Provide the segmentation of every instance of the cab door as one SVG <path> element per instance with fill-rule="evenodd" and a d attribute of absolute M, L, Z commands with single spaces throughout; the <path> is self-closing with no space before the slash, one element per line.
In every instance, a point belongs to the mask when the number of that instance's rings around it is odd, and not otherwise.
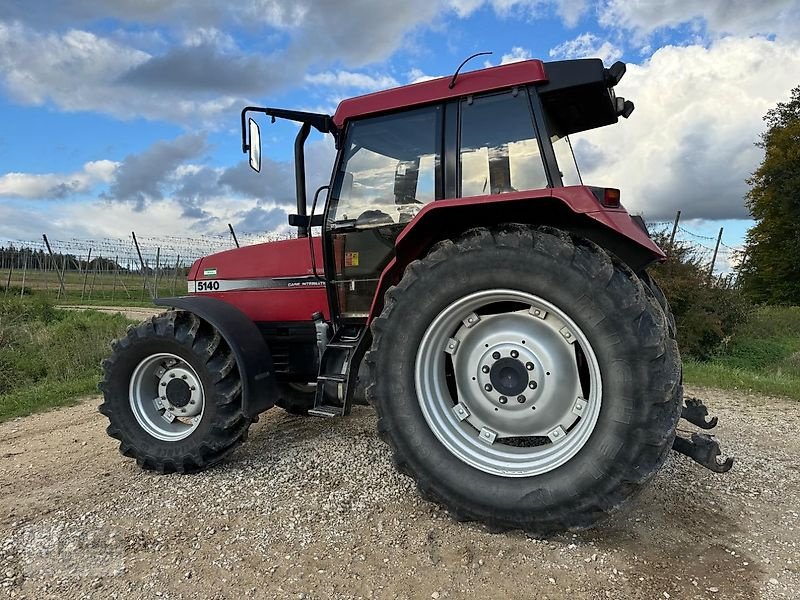
<path fill-rule="evenodd" d="M 343 319 L 367 319 L 381 272 L 393 257 L 395 239 L 426 203 L 442 198 L 442 105 L 436 105 L 349 122 L 339 154 L 325 220 L 326 277 L 331 290 L 332 306 Z"/>

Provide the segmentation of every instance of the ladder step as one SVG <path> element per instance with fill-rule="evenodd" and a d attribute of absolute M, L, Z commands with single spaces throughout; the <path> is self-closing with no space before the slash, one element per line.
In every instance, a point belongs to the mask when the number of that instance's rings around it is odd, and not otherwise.
<path fill-rule="evenodd" d="M 351 344 L 333 343 L 328 343 L 325 348 L 345 349 L 349 350 L 353 350 L 354 348 L 355 347 Z"/>
<path fill-rule="evenodd" d="M 342 374 L 336 374 L 334 375 L 320 375 L 317 377 L 318 381 L 327 382 L 346 383 L 347 379 L 346 375 Z"/>
<path fill-rule="evenodd" d="M 308 414 L 312 416 L 324 417 L 328 418 L 340 416 L 343 416 L 343 407 L 339 407 L 323 405 L 308 410 Z"/>

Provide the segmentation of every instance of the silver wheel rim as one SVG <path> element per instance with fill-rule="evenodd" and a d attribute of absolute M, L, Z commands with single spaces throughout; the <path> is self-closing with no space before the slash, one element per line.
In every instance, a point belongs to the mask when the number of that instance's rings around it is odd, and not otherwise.
<path fill-rule="evenodd" d="M 417 397 L 425 419 L 438 440 L 462 461 L 484 472 L 509 477 L 523 477 L 543 474 L 559 467 L 574 457 L 587 442 L 595 428 L 601 408 L 602 388 L 600 369 L 594 352 L 585 335 L 569 316 L 553 304 L 537 296 L 517 290 L 496 289 L 477 292 L 460 299 L 443 310 L 428 327 L 418 349 L 415 366 L 415 380 Z M 508 394 L 524 385 L 524 391 L 513 395 Z"/>
<path fill-rule="evenodd" d="M 151 436 L 162 441 L 172 442 L 185 439 L 197 428 L 203 417 L 205 401 L 205 396 L 202 384 L 194 368 L 183 359 L 171 353 L 159 353 L 148 356 L 139 363 L 132 374 L 129 389 L 130 405 L 134 416 L 141 427 Z"/>

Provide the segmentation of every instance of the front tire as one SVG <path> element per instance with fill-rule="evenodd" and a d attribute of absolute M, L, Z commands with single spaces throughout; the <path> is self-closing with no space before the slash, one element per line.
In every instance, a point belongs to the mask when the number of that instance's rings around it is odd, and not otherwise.
<path fill-rule="evenodd" d="M 199 471 L 220 461 L 245 439 L 251 420 L 243 414 L 240 375 L 232 352 L 215 328 L 192 313 L 178 311 L 164 313 L 129 329 L 124 337 L 112 343 L 113 353 L 103 364 L 104 377 L 99 386 L 105 397 L 98 410 L 110 420 L 106 433 L 120 441 L 120 453 L 135 459 L 140 467 L 162 473 Z"/>
<path fill-rule="evenodd" d="M 536 535 L 590 527 L 643 487 L 661 467 L 672 444 L 680 408 L 679 356 L 664 313 L 653 296 L 634 273 L 593 243 L 550 229 L 507 226 L 492 230 L 475 228 L 456 240 L 439 242 L 425 258 L 410 264 L 398 286 L 387 291 L 384 312 L 372 323 L 373 345 L 365 360 L 372 371 L 368 397 L 378 411 L 380 435 L 391 445 L 397 469 L 413 477 L 424 497 L 444 505 L 456 519 L 481 521 L 494 530 L 518 528 Z"/>

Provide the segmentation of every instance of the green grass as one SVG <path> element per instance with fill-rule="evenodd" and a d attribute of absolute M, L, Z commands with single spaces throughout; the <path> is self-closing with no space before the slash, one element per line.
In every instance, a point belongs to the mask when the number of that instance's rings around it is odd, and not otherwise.
<path fill-rule="evenodd" d="M 110 353 L 110 340 L 123 334 L 130 321 L 120 314 L 108 314 L 95 311 L 64 311 L 56 309 L 46 300 L 34 297 L 30 299 L 4 299 L 0 296 L 0 421 L 59 406 L 73 404 L 77 397 L 94 392 L 101 374 L 100 361 Z"/>
<path fill-rule="evenodd" d="M 17 389 L 7 394 L 0 395 L 0 422 L 17 417 L 25 416 L 48 409 L 59 407 L 75 405 L 84 396 L 97 393 L 98 375 L 93 375 L 69 381 L 57 381 L 43 380 L 21 389 Z"/>
<path fill-rule="evenodd" d="M 153 279 L 151 274 L 147 279 L 140 273 L 117 273 L 101 271 L 82 274 L 75 271 L 67 271 L 64 275 L 64 293 L 60 293 L 60 283 L 56 271 L 31 271 L 26 273 L 23 290 L 22 272 L 18 269 L 11 272 L 11 278 L 9 283 L 9 270 L 0 271 L 0 301 L 16 297 L 43 297 L 55 303 L 66 305 L 74 304 L 89 305 L 140 306 L 152 305 L 151 294 Z M 182 268 L 176 276 L 168 271 L 160 275 L 158 285 L 158 297 L 168 297 L 186 293 L 186 272 Z"/>
<path fill-rule="evenodd" d="M 684 360 L 684 379 L 689 384 L 728 389 L 734 389 L 788 397 L 800 401 L 800 307 L 759 307 L 750 320 L 736 329 L 731 337 L 711 360 L 702 362 L 690 359 Z"/>

